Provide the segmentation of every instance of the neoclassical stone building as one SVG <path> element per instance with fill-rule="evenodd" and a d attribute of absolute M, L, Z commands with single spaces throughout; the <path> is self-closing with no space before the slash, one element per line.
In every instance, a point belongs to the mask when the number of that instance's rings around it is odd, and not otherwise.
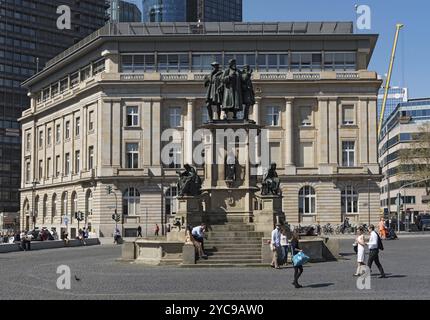
<path fill-rule="evenodd" d="M 210 63 L 215 60 L 224 67 L 231 58 L 236 58 L 239 68 L 248 63 L 252 68 L 257 101 L 252 110 L 251 118 L 268 130 L 268 141 L 263 142 L 271 160 L 277 163 L 283 191 L 283 210 L 291 224 L 340 223 L 346 215 L 356 222 L 375 222 L 379 214 L 379 188 L 380 174 L 377 156 L 377 93 L 381 83 L 376 73 L 367 70 L 378 36 L 352 33 L 352 23 L 313 23 L 218 23 L 110 24 L 50 61 L 45 69 L 24 83 L 31 98 L 31 107 L 22 114 L 23 145 L 22 155 L 21 224 L 26 228 L 33 228 L 33 215 L 36 226 L 63 228 L 67 226 L 73 235 L 78 225 L 73 212 L 85 212 L 85 223 L 98 233 L 110 237 L 115 223 L 112 218 L 115 208 L 122 217 L 121 223 L 126 235 L 134 234 L 138 224 L 151 235 L 156 223 L 163 229 L 176 210 L 176 170 L 186 163 L 193 163 L 193 132 L 206 122 L 205 94 L 202 79 L 211 69 Z M 162 148 L 167 142 L 162 140 L 163 133 L 170 128 L 177 129 L 168 163 L 161 161 Z M 113 186 L 113 193 L 108 194 L 106 186 Z M 197 166 L 202 177 L 204 166 Z"/>

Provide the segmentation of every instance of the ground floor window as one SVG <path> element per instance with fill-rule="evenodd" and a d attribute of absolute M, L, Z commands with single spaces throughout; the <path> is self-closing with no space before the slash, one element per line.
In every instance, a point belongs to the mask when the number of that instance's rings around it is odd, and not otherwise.
<path fill-rule="evenodd" d="M 123 194 L 123 214 L 126 215 L 137 215 L 139 214 L 140 200 L 140 195 L 139 191 L 135 188 L 131 187 L 126 190 Z"/>
<path fill-rule="evenodd" d="M 299 194 L 299 213 L 302 214 L 315 214 L 316 212 L 316 196 L 314 188 L 310 186 L 305 186 L 300 189 Z"/>

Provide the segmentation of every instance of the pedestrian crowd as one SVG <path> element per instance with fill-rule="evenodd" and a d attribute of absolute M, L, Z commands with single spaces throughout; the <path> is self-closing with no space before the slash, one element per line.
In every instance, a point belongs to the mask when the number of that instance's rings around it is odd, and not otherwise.
<path fill-rule="evenodd" d="M 294 269 L 294 280 L 292 283 L 295 288 L 302 288 L 298 281 L 301 276 L 303 272 L 303 266 L 310 258 L 300 249 L 299 238 L 300 240 L 299 234 L 295 229 L 289 242 L 287 231 L 280 223 L 277 223 L 275 228 L 272 232 L 270 243 L 270 247 L 272 252 L 272 260 L 271 267 L 277 269 L 281 269 L 281 266 L 288 266 L 288 256 L 290 251 Z"/>

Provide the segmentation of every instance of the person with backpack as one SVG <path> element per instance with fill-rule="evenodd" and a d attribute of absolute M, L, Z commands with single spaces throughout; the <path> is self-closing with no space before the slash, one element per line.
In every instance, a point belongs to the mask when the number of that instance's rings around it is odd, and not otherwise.
<path fill-rule="evenodd" d="M 367 266 L 368 266 L 370 270 L 374 261 L 380 272 L 380 277 L 378 278 L 386 278 L 386 275 L 382 266 L 379 260 L 379 251 L 385 250 L 384 249 L 381 238 L 380 237 L 375 230 L 375 226 L 370 224 L 369 228 L 370 232 L 370 238 L 368 243 L 367 243 L 369 250 L 369 256 Z"/>

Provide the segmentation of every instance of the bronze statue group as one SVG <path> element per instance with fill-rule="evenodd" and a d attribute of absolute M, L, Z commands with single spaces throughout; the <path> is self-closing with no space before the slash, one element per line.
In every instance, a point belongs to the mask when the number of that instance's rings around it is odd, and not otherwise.
<path fill-rule="evenodd" d="M 215 106 L 215 111 L 218 120 L 221 120 L 221 112 L 224 111 L 228 120 L 228 113 L 233 113 L 233 120 L 237 120 L 237 113 L 244 110 L 244 116 L 243 120 L 249 121 L 249 110 L 251 106 L 255 104 L 255 95 L 252 82 L 252 71 L 249 65 L 245 65 L 242 71 L 237 68 L 236 59 L 229 60 L 229 66 L 227 70 L 222 71 L 218 62 L 214 62 L 211 64 L 213 68 L 212 72 L 205 77 L 205 87 L 207 88 L 206 99 L 206 105 L 210 122 L 214 122 L 214 113 L 213 109 Z"/>

